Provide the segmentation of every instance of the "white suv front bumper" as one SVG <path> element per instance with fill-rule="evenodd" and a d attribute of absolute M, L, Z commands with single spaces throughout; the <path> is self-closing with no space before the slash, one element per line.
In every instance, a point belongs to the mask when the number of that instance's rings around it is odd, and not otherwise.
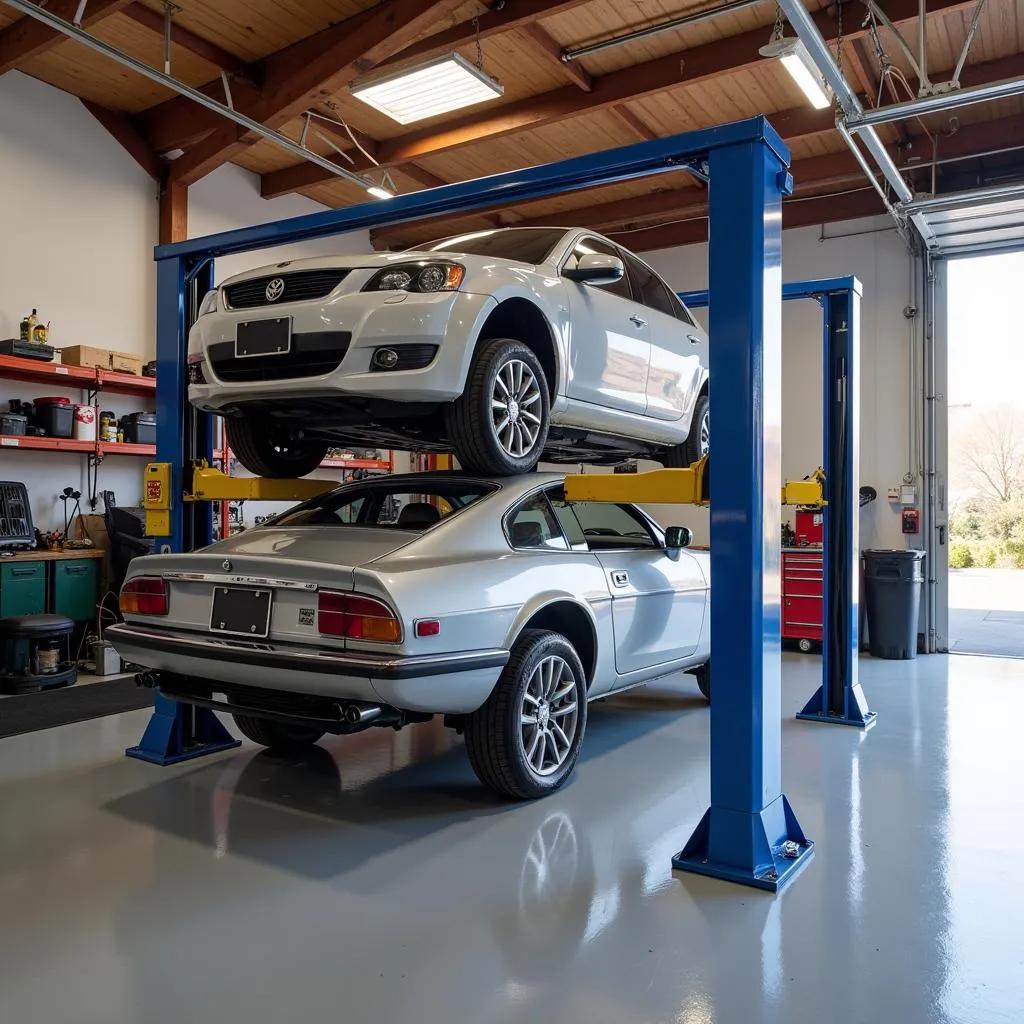
<path fill-rule="evenodd" d="M 415 293 L 395 292 L 344 292 L 322 300 L 267 305 L 244 309 L 221 309 L 200 318 L 190 332 L 189 355 L 201 355 L 205 384 L 191 384 L 188 398 L 200 409 L 215 412 L 230 405 L 254 401 L 345 395 L 409 402 L 451 401 L 462 393 L 474 345 L 486 317 L 496 304 L 492 296 L 455 292 Z M 238 323 L 290 316 L 293 336 L 346 332 L 352 336 L 343 358 L 334 370 L 320 375 L 245 382 L 219 380 L 210 357 L 210 346 L 234 345 Z M 426 367 L 407 370 L 372 370 L 370 361 L 376 348 L 428 343 L 437 346 L 436 356 Z M 272 365 L 273 357 L 264 357 Z"/>

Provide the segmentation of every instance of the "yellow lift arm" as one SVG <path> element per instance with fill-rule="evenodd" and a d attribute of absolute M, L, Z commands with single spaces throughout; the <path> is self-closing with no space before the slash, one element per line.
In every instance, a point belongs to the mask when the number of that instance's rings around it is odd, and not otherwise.
<path fill-rule="evenodd" d="M 631 502 L 643 504 L 684 504 L 709 505 L 709 464 L 706 456 L 687 468 L 653 470 L 636 474 L 613 474 L 569 475 L 565 481 L 565 494 L 568 501 Z M 784 505 L 823 507 L 827 504 L 823 495 L 825 479 L 824 471 L 820 468 L 803 481 L 787 481 L 782 488 L 781 499 Z"/>

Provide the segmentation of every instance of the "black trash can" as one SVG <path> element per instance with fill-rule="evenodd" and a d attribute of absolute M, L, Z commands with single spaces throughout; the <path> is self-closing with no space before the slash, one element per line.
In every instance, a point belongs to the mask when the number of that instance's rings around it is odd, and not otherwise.
<path fill-rule="evenodd" d="M 924 579 L 923 568 L 924 550 L 865 550 L 863 554 L 866 605 L 870 654 L 874 657 L 892 660 L 916 659 L 919 615 L 922 587 Z"/>

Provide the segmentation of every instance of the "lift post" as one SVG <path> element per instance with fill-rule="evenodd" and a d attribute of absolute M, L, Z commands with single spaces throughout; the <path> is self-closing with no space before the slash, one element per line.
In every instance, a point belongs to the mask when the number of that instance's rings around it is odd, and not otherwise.
<path fill-rule="evenodd" d="M 812 849 L 781 791 L 780 652 L 779 578 L 781 365 L 781 195 L 792 187 L 787 146 L 762 116 L 743 121 L 410 194 L 157 247 L 158 459 L 173 464 L 172 485 L 180 493 L 183 466 L 211 455 L 206 417 L 190 416 L 184 376 L 188 327 L 211 280 L 209 265 L 213 258 L 439 215 L 461 214 L 689 168 L 709 168 L 711 283 L 711 309 L 713 398 L 716 421 L 716 458 L 730 469 L 711 480 L 712 566 L 712 636 L 718 638 L 711 734 L 711 807 L 675 864 L 682 868 L 774 891 L 808 862 Z M 181 503 L 171 510 L 167 548 L 189 550 L 209 539 L 209 514 L 204 503 Z"/>
<path fill-rule="evenodd" d="M 859 680 L 859 512 L 860 302 L 863 290 L 859 279 L 852 277 L 785 283 L 782 288 L 783 301 L 810 299 L 817 301 L 823 310 L 823 423 L 824 496 L 827 509 L 823 519 L 824 604 L 823 609 L 822 684 L 796 717 L 802 720 L 869 728 L 875 723 L 876 713 L 870 710 Z M 690 307 L 707 307 L 709 299 L 708 291 L 680 292 L 680 298 Z M 782 503 L 816 504 L 800 499 L 798 484 L 789 483 Z"/>

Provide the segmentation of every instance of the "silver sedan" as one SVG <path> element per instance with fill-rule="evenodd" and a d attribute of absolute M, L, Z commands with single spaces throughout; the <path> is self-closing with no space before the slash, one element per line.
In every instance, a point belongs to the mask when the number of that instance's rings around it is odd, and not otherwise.
<path fill-rule="evenodd" d="M 266 524 L 195 553 L 147 556 L 133 561 L 120 598 L 125 622 L 106 631 L 123 658 L 145 668 L 141 679 L 174 699 L 229 711 L 244 735 L 271 748 L 299 750 L 329 733 L 350 733 L 372 726 L 401 726 L 440 714 L 465 737 L 472 766 L 482 781 L 506 797 L 533 798 L 557 789 L 572 772 L 583 739 L 588 701 L 678 670 L 693 671 L 705 696 L 709 695 L 708 555 L 685 550 L 689 532 L 679 526 L 665 531 L 634 505 L 565 501 L 562 476 L 549 474 L 488 478 L 454 472 L 389 477 L 349 484 L 298 506 Z"/>

